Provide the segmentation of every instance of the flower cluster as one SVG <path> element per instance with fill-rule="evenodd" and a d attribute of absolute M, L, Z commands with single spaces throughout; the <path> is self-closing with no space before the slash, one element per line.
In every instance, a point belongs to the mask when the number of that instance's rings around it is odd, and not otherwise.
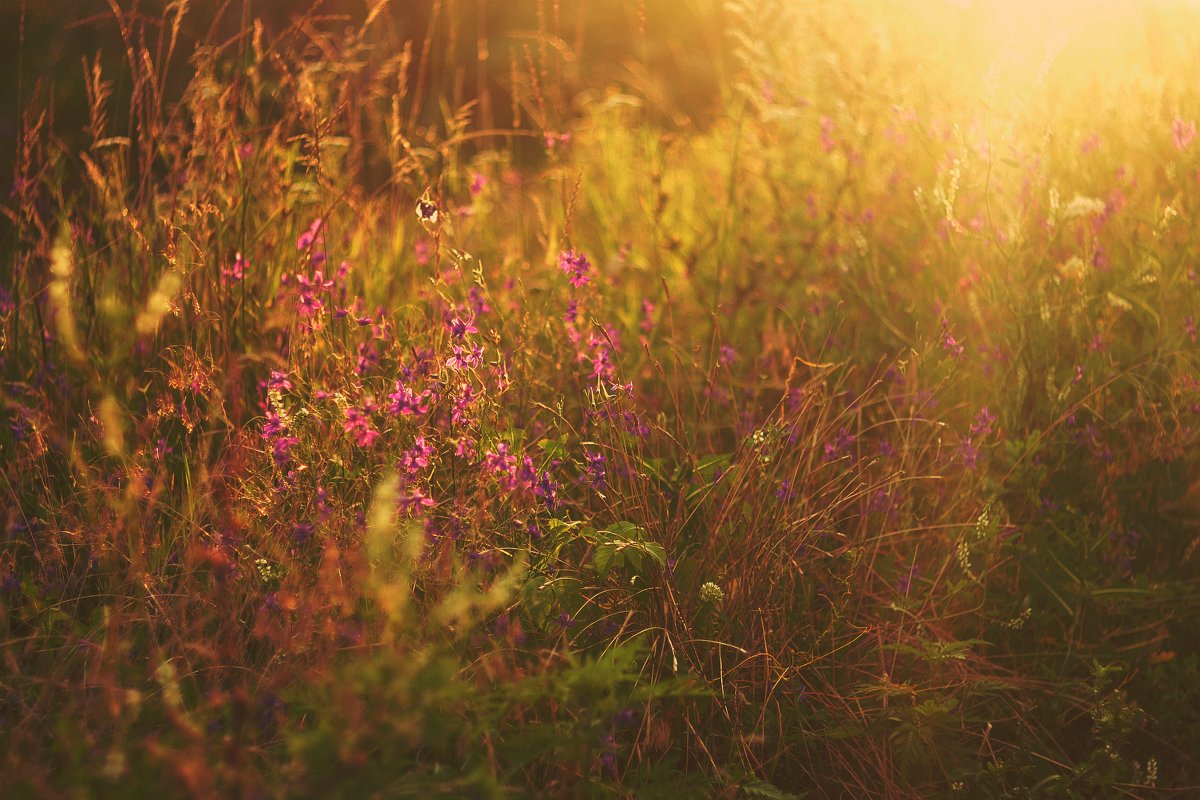
<path fill-rule="evenodd" d="M 575 250 L 567 250 L 560 253 L 558 261 L 558 266 L 561 271 L 566 274 L 571 285 L 577 288 L 587 285 L 590 281 L 591 264 L 584 254 Z"/>

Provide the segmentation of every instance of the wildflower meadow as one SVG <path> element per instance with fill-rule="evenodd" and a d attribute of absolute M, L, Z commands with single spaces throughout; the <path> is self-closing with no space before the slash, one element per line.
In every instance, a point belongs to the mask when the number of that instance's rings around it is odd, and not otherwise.
<path fill-rule="evenodd" d="M 0 0 L 0 785 L 3 798 L 1168 798 L 1200 796 L 1200 3 L 1175 0 Z"/>

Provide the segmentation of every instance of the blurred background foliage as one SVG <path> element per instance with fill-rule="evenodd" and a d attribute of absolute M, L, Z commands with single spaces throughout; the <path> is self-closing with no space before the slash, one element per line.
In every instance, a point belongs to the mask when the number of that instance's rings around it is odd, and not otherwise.
<path fill-rule="evenodd" d="M 1065 0 L 1053 3 L 981 0 L 898 0 L 884 4 L 863 0 L 766 0 L 748 7 L 749 35 L 779 91 L 820 92 L 817 82 L 831 78 L 848 101 L 864 88 L 895 101 L 1002 116 L 1020 107 L 1034 114 L 1064 105 L 1098 114 L 1120 113 L 1129 96 L 1113 85 L 1158 86 L 1158 102 L 1177 107 L 1179 87 L 1163 76 L 1196 68 L 1195 24 L 1200 17 L 1192 0 Z M 381 4 L 368 40 L 377 53 L 395 55 L 409 42 L 434 54 L 421 75 L 416 57 L 409 65 L 408 81 L 455 107 L 474 99 L 473 123 L 482 130 L 511 127 L 522 115 L 514 112 L 513 69 L 524 72 L 529 48 L 543 61 L 547 90 L 557 94 L 548 105 L 558 112 L 579 113 L 579 98 L 616 87 L 647 99 L 650 112 L 667 124 L 708 126 L 725 111 L 722 94 L 734 75 L 736 12 L 720 0 L 433 0 Z M 8 0 L 0 10 L 4 40 L 0 68 L 10 87 L 0 98 L 0 141 L 17 141 L 21 109 L 38 96 L 54 109 L 57 135 L 69 138 L 86 124 L 88 107 L 83 77 L 96 57 L 107 75 L 116 76 L 112 97 L 119 107 L 130 95 L 120 62 L 127 57 L 116 12 L 158 26 L 179 0 L 136 0 L 113 5 L 110 0 Z M 267 41 L 289 32 L 302 41 L 313 32 L 357 29 L 378 5 L 370 0 L 325 0 L 314 4 L 268 0 L 193 0 L 187 4 L 176 53 L 161 77 L 164 96 L 177 96 L 190 79 L 189 57 L 197 43 L 238 50 L 252 34 L 251 21 L 260 20 Z M 0 147 L 0 175 L 11 175 L 15 150 Z M 441 110 L 432 102 L 421 110 L 424 122 L 436 121 Z M 837 76 L 857 75 L 862 87 L 836 83 Z M 805 38 L 788 35 L 802 27 Z M 561 126 L 567 120 L 543 120 Z"/>
<path fill-rule="evenodd" d="M 595 0 L 577 1 L 424 0 L 383 4 L 371 32 L 370 45 L 386 58 L 400 53 L 407 41 L 434 54 L 423 76 L 414 57 L 408 77 L 413 86 L 420 80 L 428 97 L 443 99 L 456 108 L 469 99 L 478 101 L 473 120 L 480 129 L 507 128 L 514 122 L 511 81 L 514 61 L 523 73 L 527 48 L 543 59 L 551 48 L 562 57 L 547 60 L 547 89 L 559 93 L 552 104 L 557 109 L 570 109 L 578 92 L 620 85 L 664 101 L 659 108 L 665 119 L 706 122 L 719 112 L 718 76 L 725 52 L 719 21 L 720 3 L 709 0 Z M 125 53 L 118 18 L 108 0 L 9 0 L 0 7 L 4 44 L 0 54 L 0 71 L 8 88 L 0 97 L 0 141 L 16 142 L 20 111 L 38 93 L 53 101 L 59 136 L 84 129 L 88 108 L 83 78 L 93 58 L 100 57 L 105 74 L 117 76 L 113 97 L 118 108 L 129 98 L 129 85 L 120 81 Z M 181 28 L 177 53 L 163 79 L 166 96 L 177 96 L 190 80 L 189 53 L 198 42 L 237 50 L 252 33 L 251 22 L 261 20 L 263 37 L 270 42 L 291 31 L 304 41 L 307 32 L 357 29 L 377 4 L 366 0 L 325 0 L 315 3 L 266 0 L 192 0 Z M 116 5 L 123 16 L 134 15 L 157 26 L 178 0 L 137 0 Z M 10 175 L 14 150 L 10 145 L 0 151 L 0 175 Z M 425 121 L 436 120 L 441 113 L 435 101 L 424 108 Z"/>

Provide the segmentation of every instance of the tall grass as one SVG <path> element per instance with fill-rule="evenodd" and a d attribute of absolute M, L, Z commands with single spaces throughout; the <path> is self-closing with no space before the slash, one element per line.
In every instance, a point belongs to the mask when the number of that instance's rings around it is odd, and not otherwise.
<path fill-rule="evenodd" d="M 271 34 L 249 4 L 171 3 L 158 15 L 119 5 L 87 24 L 113 26 L 121 48 L 83 58 L 87 126 L 59 131 L 49 84 L 24 85 L 1 293 L 4 507 L 0 559 L 0 718 L 6 786 L 18 796 L 912 797 L 1143 797 L 1184 795 L 1200 786 L 1196 572 L 1200 383 L 1195 192 L 1200 176 L 1193 28 L 1154 28 L 1168 3 L 1119 21 L 1145 26 L 1147 46 L 1127 35 L 1129 70 L 1095 60 L 1100 27 L 1029 75 L 959 58 L 947 41 L 982 34 L 971 9 L 881 11 L 864 3 L 540 3 L 511 29 L 487 20 L 487 7 L 445 1 L 409 28 L 385 1 L 363 9 L 300 8 Z"/>

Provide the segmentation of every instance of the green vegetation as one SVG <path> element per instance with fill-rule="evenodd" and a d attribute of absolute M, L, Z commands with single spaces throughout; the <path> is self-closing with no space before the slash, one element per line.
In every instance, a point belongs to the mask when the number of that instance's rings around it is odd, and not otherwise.
<path fill-rule="evenodd" d="M 1041 798 L 1176 797 L 1200 790 L 1200 448 L 1200 179 L 1199 16 L 1183 3 L 1150 3 L 1080 23 L 1060 50 L 1032 59 L 1002 37 L 978 4 L 830 2 L 539 2 L 489 18 L 486 2 L 296 8 L 259 23 L 249 2 L 113 7 L 84 23 L 116 38 L 59 76 L 11 75 L 24 101 L 0 246 L 0 733 L 4 791 L 15 797 L 904 797 Z"/>

